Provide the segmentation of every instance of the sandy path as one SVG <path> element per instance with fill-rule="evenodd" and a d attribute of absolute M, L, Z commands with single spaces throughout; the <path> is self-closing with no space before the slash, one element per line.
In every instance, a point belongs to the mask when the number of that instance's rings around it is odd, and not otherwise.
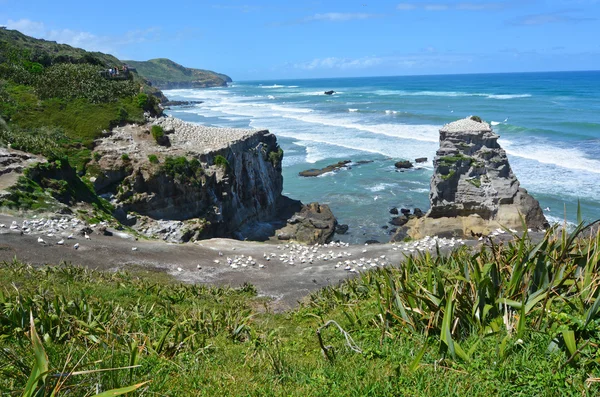
<path fill-rule="evenodd" d="M 404 251 L 403 245 L 382 244 L 366 246 L 332 247 L 310 247 L 311 260 L 304 256 L 309 248 L 300 248 L 292 244 L 276 244 L 220 239 L 214 239 L 188 244 L 170 244 L 159 241 L 139 241 L 119 237 L 93 234 L 89 241 L 79 234 L 72 240 L 65 240 L 65 245 L 57 245 L 60 235 L 49 237 L 43 234 L 21 235 L 20 231 L 0 228 L 0 261 L 12 260 L 16 256 L 19 260 L 36 265 L 57 264 L 63 261 L 102 270 L 125 269 L 129 266 L 136 265 L 164 270 L 185 282 L 238 286 L 246 282 L 255 285 L 261 295 L 273 297 L 272 308 L 281 310 L 295 306 L 297 302 L 314 290 L 336 283 L 358 274 L 344 269 L 347 260 L 357 272 L 373 267 L 377 263 L 384 263 L 388 266 L 399 264 L 410 251 Z M 13 220 L 22 221 L 22 219 L 0 215 L 0 222 L 9 226 Z M 252 256 L 255 265 L 243 265 L 248 262 L 248 256 Z M 236 269 L 227 262 L 228 257 L 231 262 L 238 260 Z M 36 242 L 40 235 L 47 244 Z M 360 268 L 351 261 L 365 264 Z M 72 247 L 76 243 L 81 244 L 77 250 Z M 268 262 L 264 257 L 265 253 L 271 258 Z"/>

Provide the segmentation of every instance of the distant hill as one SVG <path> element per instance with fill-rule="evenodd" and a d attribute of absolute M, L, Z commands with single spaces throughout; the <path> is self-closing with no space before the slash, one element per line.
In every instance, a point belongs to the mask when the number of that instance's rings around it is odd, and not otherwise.
<path fill-rule="evenodd" d="M 190 88 L 200 88 L 226 86 L 228 82 L 232 81 L 229 76 L 211 71 L 199 69 L 187 68 L 168 59 L 164 58 L 159 58 L 146 61 L 132 61 L 128 60 L 124 62 L 131 66 L 136 68 L 138 73 L 143 77 L 150 81 L 156 88 L 163 89 Z"/>
<path fill-rule="evenodd" d="M 48 41 L 27 36 L 16 30 L 9 30 L 0 26 L 0 63 L 4 63 L 14 50 L 26 51 L 29 53 L 30 61 L 39 63 L 44 66 L 48 66 L 61 63 L 85 64 L 89 64 L 108 67 L 120 66 L 123 62 L 111 55 L 98 52 L 89 52 L 83 49 L 72 47 L 66 44 L 59 44 L 53 41 Z"/>

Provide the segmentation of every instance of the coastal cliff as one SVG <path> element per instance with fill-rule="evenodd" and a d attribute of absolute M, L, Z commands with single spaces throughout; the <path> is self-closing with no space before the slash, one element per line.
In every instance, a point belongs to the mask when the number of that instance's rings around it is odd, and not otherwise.
<path fill-rule="evenodd" d="M 267 130 L 244 130 L 203 127 L 189 124 L 171 117 L 157 119 L 151 124 L 138 126 L 130 125 L 114 129 L 108 136 L 97 141 L 96 151 L 98 161 L 91 166 L 94 171 L 92 180 L 97 191 L 101 193 L 112 192 L 124 221 L 127 213 L 131 214 L 128 219 L 146 234 L 160 234 L 161 225 L 154 225 L 148 220 L 175 221 L 177 226 L 188 229 L 187 236 L 176 235 L 170 236 L 175 240 L 186 240 L 190 238 L 221 237 L 253 238 L 250 225 L 275 221 L 283 199 L 281 193 L 283 186 L 281 171 L 282 152 L 277 143 L 276 137 Z M 164 146 L 159 145 L 149 131 L 157 126 L 167 134 L 169 144 Z"/>
<path fill-rule="evenodd" d="M 538 203 L 520 184 L 510 167 L 506 153 L 497 142 L 499 136 L 494 133 L 488 124 L 474 117 L 453 122 L 440 128 L 440 147 L 434 160 L 434 171 L 430 185 L 430 209 L 425 216 L 419 219 L 413 219 L 403 227 L 395 237 L 396 241 L 407 234 L 413 238 L 420 238 L 426 235 L 468 236 L 472 234 L 486 234 L 500 227 L 522 229 L 522 217 L 529 228 L 538 229 L 546 228 L 548 224 Z"/>

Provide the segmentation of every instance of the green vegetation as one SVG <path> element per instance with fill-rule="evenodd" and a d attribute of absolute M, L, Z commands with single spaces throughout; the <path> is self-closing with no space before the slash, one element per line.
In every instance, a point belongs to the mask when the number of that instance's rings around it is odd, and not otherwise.
<path fill-rule="evenodd" d="M 478 188 L 482 187 L 481 186 L 481 180 L 478 176 L 477 178 L 471 178 L 466 180 L 474 186 Z"/>
<path fill-rule="evenodd" d="M 41 154 L 52 159 L 68 157 L 69 161 L 80 173 L 84 173 L 86 165 L 91 159 L 91 150 L 103 131 L 124 123 L 140 123 L 144 121 L 143 112 L 160 113 L 157 98 L 147 92 L 157 92 L 133 72 L 128 79 L 117 80 L 104 78 L 100 73 L 108 67 L 113 67 L 123 64 L 111 55 L 89 52 L 68 46 L 31 38 L 16 31 L 0 29 L 0 117 L 7 122 L 0 129 L 0 142 L 36 154 Z M 144 90 L 141 94 L 140 87 Z"/>
<path fill-rule="evenodd" d="M 163 89 L 181 87 L 195 87 L 193 88 L 224 86 L 227 82 L 231 82 L 231 78 L 225 75 L 206 70 L 187 68 L 168 59 L 162 58 L 157 59 L 152 59 L 148 61 L 124 61 L 129 65 L 136 68 L 138 73 L 145 78 L 151 81 L 152 85 L 158 88 Z"/>
<path fill-rule="evenodd" d="M 482 121 L 482 119 L 478 116 L 474 116 L 476 115 L 472 116 L 471 115 L 470 119 L 477 122 L 481 123 Z"/>
<path fill-rule="evenodd" d="M 149 154 L 148 157 L 149 162 L 153 164 L 157 164 L 159 163 L 159 159 L 158 159 L 157 155 L 153 154 Z"/>
<path fill-rule="evenodd" d="M 153 125 L 151 128 L 151 134 L 157 143 L 161 142 L 164 138 L 165 136 L 164 131 L 162 127 L 158 125 Z"/>
<path fill-rule="evenodd" d="M 204 174 L 204 170 L 202 169 L 199 161 L 195 158 L 189 160 L 183 156 L 175 157 L 171 156 L 167 156 L 164 161 L 163 165 L 161 166 L 161 170 L 180 183 L 189 183 L 198 185 L 202 184 Z"/>
<path fill-rule="evenodd" d="M 77 174 L 75 169 L 71 167 L 67 159 L 63 158 L 45 163 L 37 163 L 26 169 L 24 175 L 20 177 L 17 184 L 9 189 L 9 194 L 0 200 L 0 207 L 7 207 L 12 209 L 42 211 L 59 208 L 58 202 L 71 205 L 80 202 L 90 203 L 93 208 L 109 217 L 113 210 L 112 206 L 106 201 L 97 196 L 92 186 L 83 181 Z"/>
<path fill-rule="evenodd" d="M 273 165 L 273 166 L 277 168 L 281 166 L 281 161 L 282 163 L 284 153 L 282 148 L 278 147 L 276 151 L 272 151 L 268 153 L 268 159 Z"/>
<path fill-rule="evenodd" d="M 229 163 L 227 159 L 221 155 L 217 155 L 214 159 L 214 165 L 221 167 L 226 170 L 229 168 Z"/>
<path fill-rule="evenodd" d="M 315 293 L 298 309 L 278 315 L 270 312 L 248 284 L 239 289 L 175 284 L 162 274 L 149 271 L 105 273 L 65 265 L 34 268 L 15 261 L 0 264 L 0 335 L 4 349 L 0 350 L 0 391 L 4 393 L 24 390 L 34 358 L 30 343 L 29 312 L 48 355 L 49 379 L 76 366 L 85 371 L 129 367 L 122 370 L 84 373 L 64 379 L 63 389 L 76 396 L 148 381 L 140 390 L 145 394 L 187 396 L 192 389 L 196 395 L 374 396 L 387 395 L 436 396 L 440 395 L 501 396 L 519 395 L 572 396 L 600 394 L 600 359 L 597 347 L 600 342 L 600 234 L 585 235 L 581 224 L 572 233 L 551 229 L 540 242 L 531 242 L 526 235 L 506 244 L 484 246 L 473 252 L 464 247 L 448 255 L 421 254 L 407 259 L 402 267 L 377 269 Z"/>
<path fill-rule="evenodd" d="M 456 154 L 458 155 L 450 156 L 444 156 L 440 158 L 440 165 L 449 167 L 454 165 L 459 162 L 468 161 L 469 165 L 470 164 L 475 160 L 473 158 L 469 156 L 465 156 L 464 154 L 460 153 Z"/>
<path fill-rule="evenodd" d="M 125 162 L 131 161 L 130 160 L 130 158 L 128 154 L 127 153 L 123 153 L 121 156 L 121 160 Z"/>
<path fill-rule="evenodd" d="M 448 174 L 442 174 L 441 176 L 442 180 L 448 180 L 454 176 L 456 172 L 455 170 L 450 170 Z"/>

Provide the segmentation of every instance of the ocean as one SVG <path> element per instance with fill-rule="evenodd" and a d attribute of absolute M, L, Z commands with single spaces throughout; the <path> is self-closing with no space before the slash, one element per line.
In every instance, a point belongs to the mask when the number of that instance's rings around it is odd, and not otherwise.
<path fill-rule="evenodd" d="M 275 134 L 285 153 L 283 162 L 284 194 L 306 203 L 314 201 L 328 204 L 340 222 L 349 225 L 349 232 L 340 238 L 344 242 L 359 243 L 371 239 L 389 241 L 389 209 L 393 207 L 429 209 L 429 182 L 433 171 L 432 160 L 438 147 L 440 127 L 449 122 L 475 114 L 491 124 L 508 156 L 513 170 L 520 182 L 540 203 L 550 222 L 575 222 L 578 200 L 585 220 L 600 219 L 600 71 L 586 72 L 565 72 L 382 77 L 234 82 L 227 88 L 167 90 L 164 94 L 171 100 L 204 101 L 192 106 L 173 107 L 167 113 L 184 120 L 210 126 L 268 129 Z M 312 168 L 321 168 L 342 160 L 350 160 L 355 163 L 366 159 L 369 163 L 352 165 L 349 169 L 312 178 L 299 177 L 298 172 Z M 406 172 L 397 172 L 393 162 L 427 156 L 428 161 Z M 333 89 L 336 94 L 329 96 L 323 93 Z"/>

